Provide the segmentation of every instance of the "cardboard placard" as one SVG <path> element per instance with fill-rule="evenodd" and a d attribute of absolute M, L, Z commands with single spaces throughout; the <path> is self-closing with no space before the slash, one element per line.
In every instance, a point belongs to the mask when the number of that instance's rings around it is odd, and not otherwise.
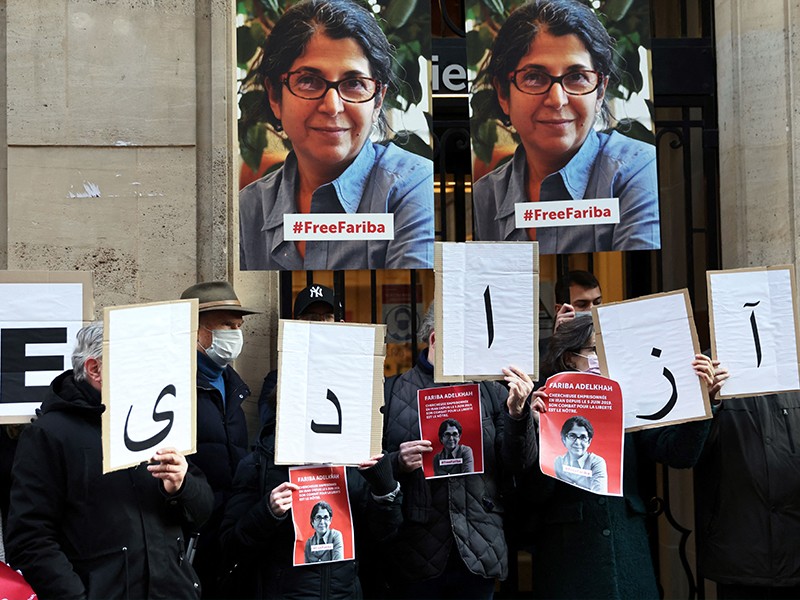
<path fill-rule="evenodd" d="M 354 533 L 351 509 L 349 498 L 345 466 L 311 466 L 289 468 L 290 482 L 300 486 L 299 491 L 293 493 L 291 514 L 295 531 L 295 544 L 293 556 L 293 566 L 299 566 L 355 559 Z"/>
<path fill-rule="evenodd" d="M 598 375 L 578 372 L 565 372 L 549 377 L 543 390 L 548 394 L 547 412 L 539 415 L 540 443 L 540 467 L 543 473 L 572 485 L 601 495 L 622 496 L 623 465 L 624 449 L 623 404 L 621 389 L 617 382 Z"/>
<path fill-rule="evenodd" d="M 539 257 L 537 242 L 477 242 L 463 243 L 437 242 L 434 247 L 435 277 L 435 328 L 436 334 L 434 376 L 435 382 L 452 383 L 480 380 L 503 380 L 502 368 L 514 365 L 530 375 L 534 381 L 538 378 Z"/>
<path fill-rule="evenodd" d="M 710 418 L 711 410 L 706 386 L 695 373 L 691 363 L 700 351 L 688 291 L 683 289 L 621 302 L 605 304 L 592 308 L 598 357 L 603 375 L 619 382 L 624 398 L 625 426 L 626 432 Z"/>
<path fill-rule="evenodd" d="M 92 274 L 84 272 L 0 271 L 0 424 L 29 423 L 42 401 L 51 381 L 64 370 L 71 368 L 71 357 L 76 335 L 84 323 L 94 319 L 94 308 Z"/>
<path fill-rule="evenodd" d="M 422 439 L 429 440 L 433 443 L 433 452 L 423 453 L 423 468 L 426 478 L 449 477 L 483 472 L 483 445 L 482 422 L 479 383 L 423 389 L 417 391 L 419 423 Z"/>
<path fill-rule="evenodd" d="M 158 448 L 172 447 L 184 455 L 196 452 L 196 377 L 198 314 L 198 299 L 183 300 L 105 308 L 102 371 L 102 396 L 106 409 L 102 417 L 103 473 L 133 466 L 150 459 Z"/>
<path fill-rule="evenodd" d="M 385 325 L 375 325 L 279 320 L 276 452 L 276 464 L 333 463 L 355 465 L 380 452 L 382 431 L 383 375 Z"/>
<path fill-rule="evenodd" d="M 718 398 L 745 397 L 800 389 L 800 331 L 795 300 L 797 293 L 794 265 L 781 265 L 769 267 L 761 267 L 707 272 L 708 296 L 712 356 L 729 370 L 730 376 L 721 389 Z"/>

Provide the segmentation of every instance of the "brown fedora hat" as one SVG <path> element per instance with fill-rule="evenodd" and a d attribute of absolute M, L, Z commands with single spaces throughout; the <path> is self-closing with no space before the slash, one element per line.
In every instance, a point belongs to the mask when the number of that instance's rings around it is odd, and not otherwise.
<path fill-rule="evenodd" d="M 258 314 L 260 311 L 243 308 L 231 284 L 226 281 L 210 281 L 196 284 L 186 289 L 181 295 L 181 299 L 186 299 L 197 298 L 199 301 L 199 313 L 224 310 L 239 313 L 243 315 Z"/>

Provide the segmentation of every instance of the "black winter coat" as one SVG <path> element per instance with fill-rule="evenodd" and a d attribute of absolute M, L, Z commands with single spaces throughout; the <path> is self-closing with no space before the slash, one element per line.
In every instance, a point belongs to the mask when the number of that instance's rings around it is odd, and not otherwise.
<path fill-rule="evenodd" d="M 409 474 L 399 471 L 398 452 L 401 442 L 420 439 L 418 415 L 417 390 L 442 386 L 434 382 L 432 367 L 427 359 L 427 351 L 423 351 L 416 366 L 396 379 L 386 400 L 384 448 L 392 455 L 395 474 L 403 489 L 403 524 L 398 535 L 389 548 L 388 575 L 401 584 L 433 578 L 444 572 L 451 551 L 458 552 L 469 570 L 483 577 L 504 579 L 508 574 L 507 547 L 503 532 L 503 478 L 534 464 L 538 453 L 533 419 L 528 408 L 521 420 L 512 419 L 506 409 L 507 390 L 494 381 L 480 384 L 484 461 L 484 473 L 427 480 L 420 468 Z"/>
<path fill-rule="evenodd" d="M 250 394 L 250 389 L 231 366 L 227 366 L 223 372 L 226 395 L 224 404 L 220 391 L 206 382 L 198 370 L 197 389 L 197 452 L 188 457 L 189 461 L 201 469 L 205 475 L 214 493 L 214 508 L 211 516 L 200 531 L 194 565 L 202 580 L 205 597 L 220 597 L 216 589 L 217 579 L 221 574 L 221 564 L 219 530 L 227 501 L 232 491 L 234 476 L 239 463 L 248 453 L 248 437 L 246 419 L 241 405 Z"/>
<path fill-rule="evenodd" d="M 358 575 L 359 557 L 365 549 L 362 543 L 367 537 L 386 538 L 397 529 L 400 519 L 400 495 L 390 504 L 381 504 L 371 499 L 367 483 L 355 468 L 347 468 L 347 482 L 355 532 L 356 560 L 293 567 L 293 557 L 295 536 L 290 512 L 279 518 L 274 516 L 268 505 L 270 492 L 279 485 L 289 480 L 288 467 L 274 464 L 274 424 L 269 424 L 262 429 L 257 449 L 242 461 L 236 475 L 234 493 L 228 504 L 221 530 L 222 545 L 226 555 L 239 565 L 230 572 L 230 580 L 253 575 L 246 570 L 256 571 L 255 597 L 270 599 L 338 599 L 345 600 L 361 598 L 361 590 Z"/>
<path fill-rule="evenodd" d="M 800 393 L 792 392 L 762 396 L 724 400 L 715 415 L 707 443 L 696 471 L 698 510 L 697 528 L 699 565 L 703 576 L 720 583 L 771 587 L 800 586 Z"/>
<path fill-rule="evenodd" d="M 197 598 L 200 592 L 195 572 L 185 559 L 182 526 L 198 526 L 209 516 L 212 506 L 212 493 L 202 474 L 191 465 L 179 494 L 168 496 L 161 485 L 142 465 L 102 475 L 101 414 L 104 410 L 99 397 L 87 384 L 75 382 L 69 370 L 54 380 L 41 408 L 41 415 L 21 436 L 14 463 L 10 513 L 5 543 L 9 563 L 21 571 L 42 600 L 84 598 Z"/>
<path fill-rule="evenodd" d="M 529 534 L 533 544 L 533 591 L 536 598 L 618 598 L 642 599 L 659 597 L 645 523 L 646 505 L 640 494 L 638 482 L 639 460 L 646 459 L 663 463 L 676 468 L 690 468 L 695 464 L 703 447 L 710 421 L 706 420 L 679 425 L 650 429 L 625 435 L 623 478 L 623 497 L 601 496 L 543 475 L 537 466 L 525 484 Z"/>

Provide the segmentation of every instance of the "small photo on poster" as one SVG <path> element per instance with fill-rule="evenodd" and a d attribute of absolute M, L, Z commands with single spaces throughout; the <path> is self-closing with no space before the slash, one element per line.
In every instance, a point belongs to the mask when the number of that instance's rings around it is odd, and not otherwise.
<path fill-rule="evenodd" d="M 422 439 L 430 440 L 433 445 L 433 451 L 423 455 L 423 469 L 426 478 L 448 477 L 483 472 L 483 443 L 479 384 L 460 385 L 425 389 L 418 391 L 420 430 Z"/>
<path fill-rule="evenodd" d="M 601 376 L 587 373 L 570 372 L 557 374 L 548 379 L 542 391 L 548 393 L 547 412 L 540 415 L 540 467 L 543 473 L 564 482 L 601 495 L 622 496 L 622 485 L 624 438 L 622 396 L 619 383 Z"/>
<path fill-rule="evenodd" d="M 349 500 L 345 466 L 311 466 L 289 468 L 290 482 L 300 487 L 293 497 L 291 513 L 295 531 L 295 545 L 293 559 L 293 566 L 301 566 L 318 563 L 351 560 L 355 559 L 352 515 Z"/>

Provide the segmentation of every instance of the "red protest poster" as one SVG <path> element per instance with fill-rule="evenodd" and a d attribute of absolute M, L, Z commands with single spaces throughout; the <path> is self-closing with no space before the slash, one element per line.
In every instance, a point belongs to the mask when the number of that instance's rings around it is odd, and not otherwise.
<path fill-rule="evenodd" d="M 333 562 L 354 559 L 353 528 L 347 485 L 345 466 L 311 466 L 289 468 L 290 482 L 298 485 L 300 489 L 293 494 L 291 511 L 295 532 L 294 566 L 299 566 L 323 562 Z"/>
<path fill-rule="evenodd" d="M 557 374 L 548 379 L 543 390 L 548 394 L 547 413 L 540 414 L 540 467 L 543 473 L 575 486 L 599 494 L 615 496 L 622 496 L 622 481 L 624 437 L 622 396 L 620 386 L 616 381 L 597 375 L 578 372 L 566 372 Z"/>
<path fill-rule="evenodd" d="M 418 397 L 420 428 L 422 439 L 430 440 L 433 445 L 433 451 L 423 455 L 423 468 L 426 478 L 446 477 L 483 472 L 483 443 L 479 384 L 460 385 L 431 388 L 418 391 Z"/>

